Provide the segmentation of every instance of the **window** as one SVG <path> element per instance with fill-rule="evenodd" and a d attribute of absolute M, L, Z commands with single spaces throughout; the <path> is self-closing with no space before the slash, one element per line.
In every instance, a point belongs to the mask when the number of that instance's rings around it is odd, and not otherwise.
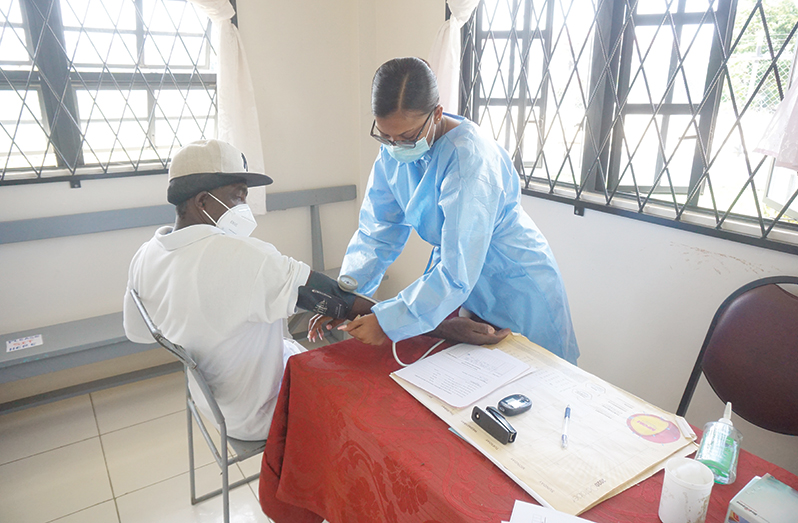
<path fill-rule="evenodd" d="M 164 173 L 171 153 L 183 144 L 216 135 L 216 52 L 211 43 L 211 20 L 186 0 L 0 0 L 0 166 L 0 185 L 68 180 L 77 187 L 81 179 L 142 174 Z"/>
<path fill-rule="evenodd" d="M 468 24 L 464 27 L 460 111 L 494 136 L 510 153 L 523 182 L 524 193 L 573 203 L 577 213 L 588 207 L 798 254 L 798 182 L 796 173 L 774 167 L 771 159 L 753 151 L 788 86 L 798 39 L 798 6 L 790 0 L 482 0 Z"/>

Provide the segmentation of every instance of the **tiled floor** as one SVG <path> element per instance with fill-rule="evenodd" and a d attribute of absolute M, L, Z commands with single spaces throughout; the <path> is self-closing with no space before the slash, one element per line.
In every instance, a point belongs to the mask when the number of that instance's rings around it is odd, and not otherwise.
<path fill-rule="evenodd" d="M 194 506 L 190 505 L 183 373 L 176 373 L 0 416 L 0 523 L 214 523 L 222 521 L 222 498 L 218 496 Z M 257 499 L 258 480 L 230 491 L 231 522 L 271 522 L 262 512 Z M 198 493 L 206 492 L 221 486 L 220 471 L 200 433 L 195 431 Z M 258 472 L 261 459 L 260 455 L 230 468 L 230 482 Z"/>

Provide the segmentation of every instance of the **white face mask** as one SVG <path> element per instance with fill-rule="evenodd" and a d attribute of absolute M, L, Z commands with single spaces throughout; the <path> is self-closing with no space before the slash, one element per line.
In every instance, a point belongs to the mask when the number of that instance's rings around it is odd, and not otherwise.
<path fill-rule="evenodd" d="M 430 150 L 430 146 L 427 137 L 429 134 L 429 128 L 427 133 L 416 142 L 415 147 L 409 149 L 394 145 L 387 145 L 386 147 L 390 155 L 399 162 L 406 163 L 414 162 L 421 158 L 426 152 Z M 435 128 L 434 124 L 429 127 L 433 129 L 433 136 L 432 140 L 434 143 L 435 133 Z"/>
<path fill-rule="evenodd" d="M 203 211 L 216 226 L 227 234 L 242 237 L 249 237 L 256 227 L 257 223 L 250 208 L 247 204 L 240 204 L 230 208 L 212 194 L 207 193 L 228 209 L 216 222 L 203 208 Z"/>

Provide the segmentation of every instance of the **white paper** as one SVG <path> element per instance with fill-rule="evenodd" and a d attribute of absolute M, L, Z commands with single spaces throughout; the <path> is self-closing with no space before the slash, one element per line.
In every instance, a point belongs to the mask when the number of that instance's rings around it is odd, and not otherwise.
<path fill-rule="evenodd" d="M 38 335 L 29 336 L 12 340 L 6 340 L 6 352 L 12 352 L 18 350 L 30 348 L 36 346 L 43 345 L 43 339 L 41 334 L 36 334 Z"/>
<path fill-rule="evenodd" d="M 540 506 L 516 500 L 509 523 L 584 523 L 590 521 L 579 517 L 563 513 L 554 509 Z"/>
<path fill-rule="evenodd" d="M 498 349 L 490 349 L 468 344 L 459 344 L 397 371 L 396 375 L 437 397 L 453 407 L 461 408 L 474 403 L 499 387 L 505 384 L 529 370 L 529 365 Z"/>

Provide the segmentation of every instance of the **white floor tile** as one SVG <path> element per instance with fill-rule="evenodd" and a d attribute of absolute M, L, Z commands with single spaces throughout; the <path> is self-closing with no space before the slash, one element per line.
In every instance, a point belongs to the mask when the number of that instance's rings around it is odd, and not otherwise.
<path fill-rule="evenodd" d="M 186 411 L 185 378 L 183 372 L 176 372 L 170 374 L 96 392 L 91 394 L 97 418 L 97 423 L 102 434 L 137 424 L 180 411 Z"/>
<path fill-rule="evenodd" d="M 247 477 L 251 475 L 260 473 L 263 456 L 263 454 L 259 454 L 241 462 L 237 464 L 241 470 L 243 474 Z"/>
<path fill-rule="evenodd" d="M 98 432 L 89 396 L 84 395 L 0 416 L 0 464 L 6 463 L 97 436 Z"/>
<path fill-rule="evenodd" d="M 257 500 L 259 500 L 259 483 L 257 479 L 248 483 L 247 487 L 249 488 Z"/>
<path fill-rule="evenodd" d="M 119 523 L 115 501 L 108 501 L 62 518 L 56 519 L 50 523 Z"/>
<path fill-rule="evenodd" d="M 0 522 L 19 523 L 44 523 L 112 499 L 112 495 L 99 438 L 95 437 L 0 466 Z"/>
<path fill-rule="evenodd" d="M 260 474 L 262 460 L 263 458 L 263 454 L 254 456 L 242 462 L 237 463 L 237 465 L 245 477 L 249 477 L 255 474 Z M 257 477 L 247 484 L 257 499 L 259 499 L 259 478 Z"/>
<path fill-rule="evenodd" d="M 187 473 L 120 497 L 117 499 L 121 523 L 221 523 L 223 519 L 221 494 L 192 507 L 189 497 L 189 481 Z M 232 523 L 269 523 L 270 521 L 263 513 L 257 500 L 247 486 L 242 486 L 230 491 L 230 519 Z M 219 469 L 214 463 L 197 470 L 198 491 L 203 492 L 220 487 Z M 231 470 L 231 482 L 242 477 L 234 466 Z"/>
<path fill-rule="evenodd" d="M 188 448 L 185 412 L 179 412 L 167 416 L 101 435 L 114 493 L 117 497 L 178 475 L 188 471 Z M 194 435 L 195 451 L 195 461 L 197 468 L 215 461 L 203 437 L 195 427 Z"/>

